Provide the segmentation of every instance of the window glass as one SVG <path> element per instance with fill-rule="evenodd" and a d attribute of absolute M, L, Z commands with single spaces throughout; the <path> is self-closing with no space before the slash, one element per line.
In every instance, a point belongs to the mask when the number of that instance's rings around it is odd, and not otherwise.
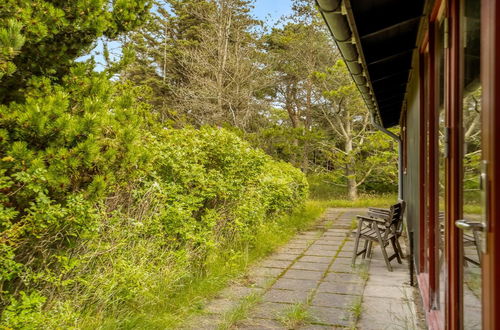
<path fill-rule="evenodd" d="M 480 0 L 463 0 L 462 5 L 462 15 L 461 22 L 463 49 L 463 101 L 462 105 L 463 145 L 463 179 L 462 184 L 463 206 L 463 219 L 469 223 L 474 224 L 482 224 L 482 204 L 479 178 L 481 170 L 481 103 L 482 91 L 480 81 Z M 481 255 L 482 233 L 479 226 L 470 229 L 461 231 L 463 235 L 462 246 L 464 256 L 463 277 L 464 329 L 481 329 Z"/>

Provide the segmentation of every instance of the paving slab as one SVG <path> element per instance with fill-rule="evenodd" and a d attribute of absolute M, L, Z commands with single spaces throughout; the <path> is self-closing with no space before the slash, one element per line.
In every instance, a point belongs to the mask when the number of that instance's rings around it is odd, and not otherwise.
<path fill-rule="evenodd" d="M 227 298 L 219 298 L 211 301 L 208 304 L 205 308 L 205 312 L 211 314 L 222 314 L 232 309 L 238 305 L 238 300 L 231 299 Z"/>
<path fill-rule="evenodd" d="M 312 306 L 308 309 L 314 320 L 313 323 L 320 323 L 326 325 L 339 326 L 343 326 L 347 327 L 351 325 L 353 321 L 353 318 L 347 310 L 328 307 L 322 307 Z"/>
<path fill-rule="evenodd" d="M 281 323 L 277 321 L 273 320 L 265 319 L 248 319 L 243 321 L 238 324 L 237 329 L 254 330 L 281 330 L 285 329 Z"/>
<path fill-rule="evenodd" d="M 188 324 L 185 324 L 182 328 L 182 329 L 191 330 L 197 330 L 201 329 L 208 330 L 216 330 L 219 328 L 220 318 L 218 315 L 199 315 L 191 319 Z"/>
<path fill-rule="evenodd" d="M 303 330 L 329 330 L 336 329 L 336 327 L 320 325 L 316 325 L 312 324 L 313 325 L 307 325 L 299 327 L 298 329 Z"/>
<path fill-rule="evenodd" d="M 289 278 L 280 278 L 273 284 L 272 288 L 275 289 L 281 289 L 301 291 L 305 291 L 309 292 L 310 290 L 315 289 L 318 285 L 318 281 L 314 280 L 293 279 Z"/>
<path fill-rule="evenodd" d="M 336 263 L 336 262 L 331 266 L 330 270 L 331 272 L 346 273 L 355 273 L 356 271 L 352 266 L 351 264 L 345 263 Z"/>
<path fill-rule="evenodd" d="M 363 280 L 362 279 L 357 273 L 329 273 L 325 276 L 324 281 L 327 282 L 332 282 L 337 284 L 340 283 L 359 283 Z"/>
<path fill-rule="evenodd" d="M 388 272 L 378 246 L 374 245 L 372 258 L 364 260 L 358 257 L 355 268 L 350 264 L 354 246 L 351 231 L 352 220 L 356 214 L 365 214 L 365 209 L 329 209 L 312 230 L 300 233 L 293 239 L 255 267 L 245 276 L 223 291 L 214 299 L 207 304 L 201 315 L 188 322 L 185 329 L 216 329 L 224 313 L 233 309 L 247 296 L 251 294 L 261 295 L 261 301 L 251 308 L 246 319 L 234 325 L 233 329 L 287 329 L 280 321 L 286 310 L 297 304 L 302 304 L 312 316 L 312 320 L 307 324 L 300 325 L 297 329 L 321 330 L 326 329 L 383 329 L 404 328 L 421 329 L 417 325 L 415 306 L 413 299 L 415 289 L 408 286 L 407 263 L 399 264 L 394 259 L 391 263 L 395 272 Z M 361 315 L 359 321 L 353 311 L 360 311 Z M 380 317 L 388 314 L 392 317 Z"/>
<path fill-rule="evenodd" d="M 347 258 L 351 259 L 353 255 L 353 254 L 352 250 L 346 250 L 344 249 L 338 253 L 337 257 L 343 258 Z"/>
<path fill-rule="evenodd" d="M 251 277 L 275 277 L 279 275 L 283 272 L 283 269 L 278 268 L 258 267 L 256 268 L 255 268 L 249 273 Z"/>
<path fill-rule="evenodd" d="M 297 255 L 295 254 L 275 253 L 277 254 L 272 254 L 269 258 L 269 260 L 276 260 L 291 261 L 295 260 L 297 257 Z"/>
<path fill-rule="evenodd" d="M 337 256 L 333 264 L 334 265 L 341 265 L 339 264 L 347 265 L 351 266 L 352 264 L 352 258 L 348 258 Z"/>
<path fill-rule="evenodd" d="M 348 308 L 360 300 L 360 297 L 351 295 L 339 294 L 332 293 L 318 292 L 312 300 L 311 305 L 315 306 L 328 307 L 344 308 Z"/>
<path fill-rule="evenodd" d="M 287 244 L 287 248 L 292 249 L 303 249 L 307 248 L 310 244 L 309 242 L 304 242 L 302 243 L 295 243 Z"/>
<path fill-rule="evenodd" d="M 323 276 L 323 272 L 317 271 L 306 270 L 290 269 L 284 274 L 282 278 L 302 279 L 309 280 L 320 280 Z"/>
<path fill-rule="evenodd" d="M 276 252 L 280 253 L 294 255 L 301 255 L 304 251 L 304 249 L 302 248 L 289 248 L 285 247 L 285 248 L 280 249 Z"/>
<path fill-rule="evenodd" d="M 228 287 L 220 292 L 218 296 L 218 297 L 222 298 L 235 299 L 241 299 L 249 295 L 254 294 L 258 294 L 263 292 L 262 288 L 247 286 L 234 285 L 229 287 Z"/>
<path fill-rule="evenodd" d="M 319 271 L 323 272 L 327 270 L 330 264 L 313 262 L 300 261 L 296 261 L 291 267 L 291 269 L 310 270 L 315 271 Z"/>
<path fill-rule="evenodd" d="M 335 293 L 339 294 L 358 295 L 363 295 L 364 283 L 349 283 L 327 282 L 322 282 L 318 288 L 318 292 L 323 293 Z"/>
<path fill-rule="evenodd" d="M 304 255 L 309 256 L 321 256 L 332 257 L 335 255 L 336 251 L 337 250 L 331 251 L 333 250 L 312 249 L 308 249 L 304 254 Z"/>
<path fill-rule="evenodd" d="M 328 250 L 332 250 L 335 251 L 339 249 L 340 248 L 340 244 L 337 243 L 339 242 L 333 242 L 325 241 L 321 240 L 323 241 L 317 241 L 313 244 L 315 245 L 311 245 L 311 248 L 316 248 L 321 249 L 325 247 L 329 247 Z"/>
<path fill-rule="evenodd" d="M 291 263 L 291 261 L 285 260 L 279 260 L 271 259 L 267 259 L 260 264 L 261 267 L 272 268 L 276 268 L 285 269 L 289 267 Z"/>
<path fill-rule="evenodd" d="M 266 288 L 270 286 L 275 280 L 275 278 L 273 277 L 258 276 L 254 276 L 246 280 L 246 285 L 250 287 L 262 288 Z"/>
<path fill-rule="evenodd" d="M 293 304 L 296 303 L 303 303 L 307 300 L 310 293 L 306 291 L 284 290 L 276 289 L 272 289 L 264 294 L 263 299 L 264 302 L 285 303 Z"/>
<path fill-rule="evenodd" d="M 250 313 L 250 317 L 255 318 L 274 319 L 278 319 L 280 315 L 282 315 L 283 311 L 290 308 L 290 304 L 279 303 L 271 302 L 264 302 L 255 307 Z"/>
<path fill-rule="evenodd" d="M 308 251 L 315 250 L 326 251 L 330 251 L 334 252 L 338 250 L 339 249 L 339 245 L 327 245 L 314 243 L 309 247 Z"/>
<path fill-rule="evenodd" d="M 414 329 L 413 322 L 413 317 L 411 309 L 403 304 L 402 302 L 396 299 L 381 298 L 369 297 L 365 296 L 363 300 L 361 317 L 358 323 L 358 327 L 361 329 Z"/>
<path fill-rule="evenodd" d="M 332 259 L 332 257 L 313 256 L 305 255 L 298 260 L 300 261 L 318 263 L 324 263 L 328 264 L 331 263 Z"/>
<path fill-rule="evenodd" d="M 369 284 L 365 289 L 363 293 L 364 297 L 377 297 L 382 298 L 401 299 L 405 294 L 405 288 L 398 285 L 389 286 L 385 285 Z"/>

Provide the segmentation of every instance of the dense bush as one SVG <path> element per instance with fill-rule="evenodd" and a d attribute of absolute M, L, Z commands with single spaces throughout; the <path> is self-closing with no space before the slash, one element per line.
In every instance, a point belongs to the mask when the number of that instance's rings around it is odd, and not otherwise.
<path fill-rule="evenodd" d="M 304 202 L 307 192 L 307 183 L 301 172 L 285 162 L 278 162 L 226 130 L 214 128 L 172 130 L 159 127 L 148 115 L 147 106 L 140 102 L 139 96 L 148 91 L 112 83 L 105 74 L 92 73 L 84 64 L 74 67 L 59 85 L 42 78 L 32 78 L 26 91 L 25 102 L 0 106 L 0 230 L 0 278 L 2 326 L 14 328 L 45 326 L 72 326 L 82 311 L 106 313 L 129 304 L 154 303 L 158 299 L 150 295 L 161 285 L 164 292 L 172 294 L 184 278 L 203 271 L 212 250 L 251 245 L 259 227 Z"/>

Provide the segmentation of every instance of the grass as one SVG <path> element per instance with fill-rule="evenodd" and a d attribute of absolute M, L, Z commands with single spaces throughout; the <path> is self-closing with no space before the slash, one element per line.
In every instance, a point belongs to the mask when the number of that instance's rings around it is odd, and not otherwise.
<path fill-rule="evenodd" d="M 349 310 L 353 318 L 353 320 L 352 318 L 353 326 L 352 328 L 355 329 L 355 325 L 357 321 L 361 316 L 362 310 L 362 297 L 358 298 L 349 306 Z"/>
<path fill-rule="evenodd" d="M 391 194 L 386 194 L 382 195 L 362 195 L 356 200 L 338 199 L 328 200 L 328 207 L 351 208 L 381 207 L 387 208 L 391 205 L 397 203 L 397 195 Z"/>
<path fill-rule="evenodd" d="M 237 322 L 242 320 L 246 318 L 248 313 L 251 308 L 261 301 L 262 296 L 258 293 L 254 293 L 247 296 L 240 301 L 238 305 L 226 313 L 224 315 L 222 321 L 218 326 L 218 330 L 228 330 L 232 328 Z"/>
<path fill-rule="evenodd" d="M 274 223 L 264 224 L 256 235 L 254 246 L 243 248 L 241 253 L 237 258 L 232 258 L 232 262 L 228 263 L 225 257 L 215 256 L 209 271 L 205 277 L 197 280 L 193 284 L 190 289 L 184 291 L 179 294 L 176 300 L 171 302 L 169 311 L 166 313 L 171 321 L 166 326 L 174 328 L 189 316 L 201 310 L 197 306 L 192 304 L 193 301 L 197 301 L 209 299 L 228 284 L 230 280 L 234 279 L 244 274 L 250 265 L 256 261 L 268 255 L 280 246 L 284 244 L 290 239 L 299 231 L 307 229 L 317 220 L 327 207 L 326 202 L 312 201 L 308 201 L 304 208 L 298 210 L 289 215 L 281 217 Z M 227 316 L 227 324 L 237 320 L 244 312 L 253 298 L 248 298 L 251 299 Z"/>
<path fill-rule="evenodd" d="M 362 280 L 366 282 L 369 278 L 368 265 L 365 263 L 361 263 L 363 264 L 359 264 L 357 271 L 359 276 L 360 276 Z"/>
<path fill-rule="evenodd" d="M 125 307 L 114 315 L 97 316 L 91 313 L 81 320 L 79 328 L 88 329 L 96 328 L 107 329 L 177 329 L 190 317 L 202 312 L 205 303 L 216 296 L 218 292 L 227 286 L 230 282 L 243 277 L 250 265 L 268 255 L 277 248 L 290 240 L 297 232 L 307 229 L 318 219 L 328 206 L 328 202 L 320 201 L 308 201 L 304 206 L 291 214 L 280 217 L 276 221 L 263 224 L 256 234 L 252 246 L 236 246 L 228 248 L 223 252 L 219 251 L 215 254 L 208 257 L 206 270 L 202 273 L 187 277 L 174 288 L 158 286 L 157 292 L 149 292 L 147 294 L 155 297 L 156 302 L 142 306 L 138 309 Z M 251 296 L 244 300 L 240 305 L 225 316 L 223 326 L 228 327 L 243 318 L 249 308 L 257 301 L 257 297 Z"/>
<path fill-rule="evenodd" d="M 305 230 L 311 227 L 328 207 L 346 207 L 387 206 L 394 202 L 396 196 L 388 195 L 383 197 L 364 196 L 359 200 L 354 202 L 342 200 L 311 200 L 306 203 L 305 207 L 301 208 L 289 215 L 283 216 L 272 222 L 264 223 L 255 234 L 254 243 L 250 246 L 233 246 L 209 256 L 206 262 L 207 266 L 203 272 L 198 272 L 191 270 L 174 269 L 172 276 L 179 276 L 179 281 L 164 280 L 165 283 L 158 283 L 154 289 L 144 293 L 143 303 L 130 306 L 124 306 L 113 312 L 99 313 L 98 309 L 89 311 L 87 315 L 82 315 L 76 327 L 84 329 L 117 329 L 177 329 L 191 317 L 201 313 L 206 302 L 213 298 L 232 281 L 244 279 L 244 275 L 252 264 L 268 255 L 291 239 L 297 232 Z M 220 329 L 228 329 L 246 316 L 247 312 L 259 299 L 255 296 L 248 296 L 240 304 L 225 315 Z M 292 325 L 308 321 L 310 317 L 304 305 L 297 305 L 290 308 L 282 320 L 288 324 Z"/>
<path fill-rule="evenodd" d="M 308 303 L 295 303 L 283 311 L 279 318 L 280 322 L 288 329 L 295 329 L 302 325 L 313 321 L 313 318 L 307 309 Z"/>
<path fill-rule="evenodd" d="M 463 206 L 463 210 L 464 214 L 470 214 L 479 215 L 483 213 L 484 211 L 484 207 L 479 203 L 475 204 L 464 204 Z"/>

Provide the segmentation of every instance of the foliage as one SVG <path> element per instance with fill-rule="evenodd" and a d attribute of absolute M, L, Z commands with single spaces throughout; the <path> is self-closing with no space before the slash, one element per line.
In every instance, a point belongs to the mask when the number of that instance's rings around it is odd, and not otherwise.
<path fill-rule="evenodd" d="M 15 64 L 11 60 L 19 53 L 19 49 L 24 45 L 25 39 L 21 33 L 22 25 L 15 20 L 11 19 L 6 22 L 6 26 L 0 27 L 0 79 L 7 75 L 7 76 L 12 74 L 15 72 L 16 68 Z"/>
<path fill-rule="evenodd" d="M 348 198 L 352 200 L 356 199 L 358 194 L 358 188 L 369 179 L 373 172 L 383 177 L 383 181 L 394 183 L 396 179 L 396 168 L 397 160 L 394 143 L 384 134 L 370 128 L 370 115 L 364 105 L 354 83 L 348 75 L 346 66 L 343 61 L 337 61 L 334 65 L 323 71 L 315 73 L 316 83 L 322 86 L 323 92 L 322 104 L 319 108 L 324 127 L 330 135 L 334 137 L 333 141 L 323 144 L 324 151 L 333 165 L 336 176 L 345 178 Z"/>
<path fill-rule="evenodd" d="M 158 3 L 150 21 L 139 31 L 131 34 L 125 44 L 136 53 L 136 58 L 120 71 L 120 79 L 149 87 L 152 92 L 150 103 L 163 122 L 176 127 L 214 125 L 240 131 L 240 135 L 275 158 L 290 162 L 306 173 L 332 172 L 333 184 L 345 187 L 349 198 L 356 199 L 359 190 L 385 192 L 395 190 L 396 166 L 394 143 L 386 136 L 373 130 L 370 125 L 370 116 L 326 28 L 322 19 L 310 0 L 294 0 L 292 14 L 270 29 L 251 17 L 250 10 L 253 2 L 244 0 L 166 0 Z"/>
<path fill-rule="evenodd" d="M 267 76 L 260 59 L 261 55 L 256 29 L 260 23 L 249 15 L 252 1 L 242 0 L 192 0 L 186 1 L 168 0 L 158 3 L 153 19 L 145 28 L 133 34 L 126 45 L 135 51 L 138 60 L 124 69 L 120 78 L 151 87 L 154 94 L 152 102 L 163 120 L 172 122 L 179 127 L 189 124 L 198 127 L 204 125 L 233 126 L 247 130 L 254 126 L 254 121 L 265 108 L 260 100 L 259 96 L 267 85 Z"/>
<path fill-rule="evenodd" d="M 329 174 L 332 182 L 341 183 L 339 155 L 331 152 L 343 142 L 326 127 L 321 110 L 334 101 L 339 91 L 357 105 L 345 70 L 328 71 L 330 60 L 338 55 L 328 49 L 330 39 L 305 1 L 296 1 L 293 20 L 262 38 L 258 22 L 250 16 L 251 0 L 168 0 L 156 3 L 150 12 L 151 0 L 8 1 L 0 7 L 0 326 L 7 328 L 157 328 L 174 327 L 256 258 L 261 257 L 312 222 L 327 205 L 324 201 L 303 205 L 308 195 L 308 183 L 304 174 L 283 159 L 299 166 L 305 171 Z M 365 181 L 366 190 L 380 190 L 390 176 L 381 164 L 390 166 L 391 146 L 366 127 L 359 134 L 367 142 L 352 155 L 366 166 L 380 164 Z M 123 41 L 124 61 L 97 74 L 93 59 L 81 60 L 99 41 L 119 38 Z M 336 77 L 342 84 L 324 87 Z M 376 149 L 385 151 L 380 159 L 372 151 Z M 292 117 L 287 106 L 292 106 L 298 116 Z M 358 107 L 356 114 L 362 115 L 364 108 Z M 310 65 L 301 73 L 301 64 Z"/>
<path fill-rule="evenodd" d="M 268 91 L 268 97 L 272 104 L 280 107 L 287 115 L 285 120 L 277 120 L 278 124 L 285 122 L 279 127 L 283 132 L 283 127 L 287 127 L 290 132 L 282 135 L 288 139 L 289 146 L 294 149 L 288 160 L 306 172 L 310 170 L 311 160 L 315 155 L 318 139 L 317 132 L 321 132 L 315 120 L 315 115 L 322 90 L 314 84 L 314 73 L 322 70 L 333 62 L 339 56 L 335 49 L 331 38 L 319 14 L 308 0 L 295 0 L 293 6 L 294 12 L 285 22 L 283 26 L 275 27 L 264 38 L 266 53 L 266 62 L 270 69 L 272 83 Z M 290 139 L 290 134 L 296 135 Z"/>
<path fill-rule="evenodd" d="M 125 305 L 139 306 L 149 295 L 148 290 L 156 290 L 158 284 L 172 294 L 186 275 L 205 273 L 209 256 L 223 248 L 255 245 L 255 230 L 304 201 L 307 195 L 307 183 L 301 172 L 285 163 L 275 161 L 226 130 L 212 128 L 173 130 L 153 130 L 150 136 L 137 137 L 146 130 L 125 133 L 130 125 L 140 128 L 140 121 L 134 121 L 129 109 L 120 110 L 124 95 L 120 95 L 109 105 L 98 109 L 113 107 L 114 112 L 100 113 L 98 117 L 106 129 L 96 124 L 92 142 L 84 139 L 72 148 L 64 148 L 62 141 L 74 141 L 75 137 L 56 127 L 47 146 L 36 150 L 6 148 L 5 153 L 9 159 L 4 173 L 11 183 L 2 196 L 15 212 L 3 227 L 3 246 L 7 254 L 2 265 L 3 287 L 7 293 L 23 288 L 35 289 L 34 294 L 49 298 L 66 292 L 86 292 L 78 303 L 67 304 L 49 299 L 44 306 L 53 312 L 79 306 L 84 308 L 97 307 L 101 315 L 115 312 Z M 16 136 L 27 136 L 20 128 L 32 133 L 42 121 L 39 116 L 29 116 L 20 124 L 6 115 L 2 127 L 10 127 L 9 142 Z M 60 118 L 71 119 L 64 102 L 47 102 L 47 98 L 40 98 L 56 126 Z M 13 307 L 14 300 L 3 302 L 6 313 L 3 318 L 4 325 L 12 326 L 27 312 L 23 309 L 13 316 L 18 307 Z M 54 166 L 72 154 L 73 166 Z M 73 179 L 71 172 L 86 173 L 86 165 L 95 172 Z M 19 105 L 12 105 L 4 112 L 18 110 Z M 91 152 L 80 144 L 93 146 L 97 151 Z M 70 126 L 68 130 L 78 135 L 79 129 Z M 25 107 L 35 107 L 29 97 Z M 60 153 L 53 153 L 54 145 L 58 145 Z M 51 158 L 51 167 L 42 161 Z M 79 311 L 72 310 L 68 315 L 78 315 Z M 150 142 L 141 146 L 145 138 Z M 78 190 L 78 195 L 67 191 Z M 17 267 L 17 273 L 8 272 Z M 137 269 L 142 269 L 147 273 L 141 274 Z M 6 293 L 5 298 L 16 297 Z M 112 149 L 110 156 L 104 151 Z M 68 322 L 76 322 L 70 316 Z M 22 303 L 30 308 L 34 305 Z"/>
<path fill-rule="evenodd" d="M 95 73 L 92 60 L 78 64 L 76 59 L 92 46 L 98 37 L 115 37 L 141 23 L 147 14 L 148 1 L 95 1 L 49 2 L 10 2 L 0 7 L 0 16 L 12 18 L 2 21 L 0 28 L 1 52 L 0 149 L 0 292 L 1 326 L 9 328 L 101 327 L 111 320 L 108 315 L 120 315 L 121 326 L 131 326 L 140 316 L 126 317 L 130 309 L 147 308 L 164 303 L 190 285 L 196 278 L 208 273 L 219 250 L 227 250 L 225 262 L 234 262 L 244 250 L 257 245 L 260 229 L 275 226 L 284 228 L 281 217 L 304 202 L 307 196 L 307 181 L 302 173 L 288 164 L 277 161 L 226 130 L 210 128 L 174 130 L 159 125 L 149 102 L 150 88 L 113 81 L 111 72 Z"/>
<path fill-rule="evenodd" d="M 151 0 L 118 0 L 114 1 L 98 0 L 51 1 L 41 0 L 32 1 L 22 0 L 5 0 L 0 7 L 0 103 L 23 100 L 24 96 L 24 89 L 31 81 L 34 76 L 49 77 L 57 81 L 69 73 L 75 59 L 91 49 L 97 38 L 104 37 L 112 38 L 131 30 L 143 22 L 148 14 Z"/>

